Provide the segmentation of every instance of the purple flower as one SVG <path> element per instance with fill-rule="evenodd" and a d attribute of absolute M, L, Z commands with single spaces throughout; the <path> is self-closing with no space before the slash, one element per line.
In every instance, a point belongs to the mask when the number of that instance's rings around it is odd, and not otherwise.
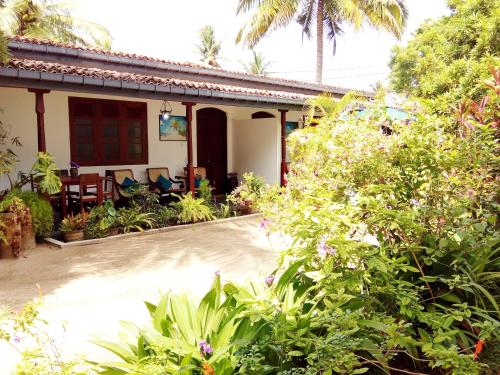
<path fill-rule="evenodd" d="M 78 168 L 76 169 L 80 168 L 80 165 L 77 163 L 73 161 L 71 161 L 69 165 L 70 165 L 70 168 Z"/>
<path fill-rule="evenodd" d="M 413 206 L 418 207 L 420 206 L 420 202 L 416 199 L 412 198 L 411 200 L 410 198 L 410 204 Z"/>
<path fill-rule="evenodd" d="M 321 239 L 317 247 L 317 250 L 320 257 L 323 258 L 327 256 L 328 255 L 335 255 L 337 251 L 336 250 L 335 248 L 328 245 L 327 245 L 325 240 L 323 239 Z"/>
<path fill-rule="evenodd" d="M 260 223 L 260 227 L 261 229 L 265 229 L 269 226 L 270 222 L 268 219 L 264 218 L 263 218 Z"/>
<path fill-rule="evenodd" d="M 216 270 L 214 273 L 215 278 L 216 277 L 219 277 L 220 275 L 220 270 Z"/>
<path fill-rule="evenodd" d="M 16 334 L 13 338 L 13 340 L 15 344 L 19 344 L 21 342 L 21 338 L 17 335 Z"/>
<path fill-rule="evenodd" d="M 275 277 L 275 275 L 271 274 L 266 277 L 264 281 L 265 281 L 266 285 L 269 287 L 273 284 Z"/>
<path fill-rule="evenodd" d="M 203 356 L 205 356 L 209 355 L 213 353 L 213 350 L 210 345 L 206 343 L 207 342 L 203 340 L 199 342 L 200 351 Z"/>

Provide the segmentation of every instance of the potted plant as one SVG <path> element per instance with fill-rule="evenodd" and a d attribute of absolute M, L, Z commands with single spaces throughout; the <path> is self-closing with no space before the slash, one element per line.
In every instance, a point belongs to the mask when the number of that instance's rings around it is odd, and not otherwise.
<path fill-rule="evenodd" d="M 60 226 L 60 230 L 63 234 L 64 241 L 67 242 L 79 241 L 84 239 L 84 233 L 83 229 L 88 218 L 88 214 L 84 212 L 77 215 L 72 214 L 62 220 Z"/>
<path fill-rule="evenodd" d="M 80 167 L 81 166 L 77 163 L 73 161 L 71 161 L 69 165 L 70 165 L 70 176 L 74 178 L 78 177 L 78 170 Z"/>
<path fill-rule="evenodd" d="M 228 201 L 232 203 L 240 214 L 244 215 L 252 213 L 259 198 L 261 197 L 264 186 L 264 181 L 262 177 L 256 176 L 251 173 L 245 173 L 243 176 L 243 182 L 227 196 Z"/>
<path fill-rule="evenodd" d="M 22 248 L 22 235 L 21 220 L 22 212 L 26 209 L 26 205 L 17 197 L 6 197 L 0 204 L 0 221 L 1 225 L 0 232 L 1 230 L 0 240 L 1 238 L 0 247 L 0 258 L 16 258 L 20 256 Z"/>

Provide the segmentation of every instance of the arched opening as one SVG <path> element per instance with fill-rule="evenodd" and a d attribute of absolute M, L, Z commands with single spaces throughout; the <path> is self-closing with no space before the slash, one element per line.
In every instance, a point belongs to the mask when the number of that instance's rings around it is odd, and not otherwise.
<path fill-rule="evenodd" d="M 254 112 L 251 116 L 252 119 L 256 119 L 271 118 L 275 118 L 275 116 L 271 113 L 264 111 L 257 111 L 259 112 Z"/>
<path fill-rule="evenodd" d="M 226 192 L 227 167 L 227 117 L 224 111 L 214 108 L 204 108 L 196 111 L 197 121 L 197 167 L 205 167 L 207 176 L 216 193 L 222 193 Z"/>

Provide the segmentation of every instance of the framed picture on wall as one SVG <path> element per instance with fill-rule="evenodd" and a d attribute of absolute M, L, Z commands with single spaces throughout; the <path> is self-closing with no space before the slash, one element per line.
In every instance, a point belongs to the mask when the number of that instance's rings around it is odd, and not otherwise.
<path fill-rule="evenodd" d="M 167 119 L 164 119 L 160 114 L 159 119 L 159 137 L 160 141 L 187 141 L 187 122 L 186 117 L 182 116 L 171 116 Z"/>
<path fill-rule="evenodd" d="M 285 136 L 288 137 L 294 130 L 298 129 L 298 122 L 286 122 L 285 127 Z"/>

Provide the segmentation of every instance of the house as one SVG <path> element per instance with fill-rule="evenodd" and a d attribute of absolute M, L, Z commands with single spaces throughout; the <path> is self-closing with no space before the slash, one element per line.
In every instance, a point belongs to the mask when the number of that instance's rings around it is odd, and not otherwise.
<path fill-rule="evenodd" d="M 80 164 L 82 173 L 99 172 L 102 176 L 106 170 L 132 168 L 137 179 L 145 180 L 145 168 L 168 166 L 172 175 L 188 173 L 188 187 L 194 189 L 193 166 L 204 166 L 211 181 L 220 191 L 224 190 L 227 172 L 253 172 L 264 177 L 268 183 L 275 184 L 282 182 L 286 166 L 286 122 L 300 122 L 303 104 L 309 97 L 327 92 L 337 97 L 344 95 L 348 90 L 327 86 L 224 70 L 193 63 L 182 63 L 143 56 L 16 36 L 10 38 L 9 47 L 12 58 L 8 64 L 0 67 L 0 118 L 13 135 L 20 137 L 23 147 L 16 151 L 19 157 L 18 170 L 27 171 L 32 165 L 36 150 L 50 152 L 60 168 L 68 168 L 70 161 Z M 171 134 L 160 137 L 160 113 L 160 111 L 185 122 L 186 131 L 180 130 L 181 141 L 165 141 Z"/>

